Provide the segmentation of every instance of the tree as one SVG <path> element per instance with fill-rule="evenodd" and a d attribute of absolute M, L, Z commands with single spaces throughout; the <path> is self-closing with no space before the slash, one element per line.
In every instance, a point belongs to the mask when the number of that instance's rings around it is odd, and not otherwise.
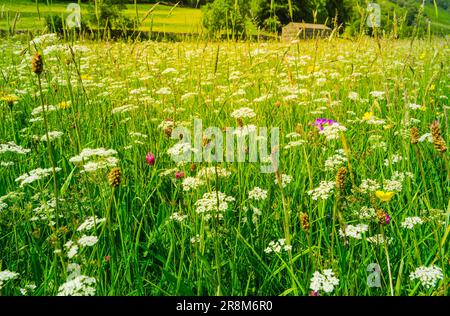
<path fill-rule="evenodd" d="M 89 12 L 90 12 L 88 19 L 92 26 L 97 27 L 101 29 L 127 29 L 133 27 L 133 21 L 123 15 L 122 11 L 126 9 L 126 5 L 127 1 L 123 0 L 90 0 Z"/>

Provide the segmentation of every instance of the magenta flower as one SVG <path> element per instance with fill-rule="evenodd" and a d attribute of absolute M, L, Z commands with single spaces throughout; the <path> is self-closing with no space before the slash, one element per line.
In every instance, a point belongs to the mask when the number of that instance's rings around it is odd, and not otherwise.
<path fill-rule="evenodd" d="M 326 124 L 331 125 L 335 123 L 337 123 L 336 122 L 330 119 L 323 118 L 319 118 L 315 120 L 315 121 L 312 125 L 317 127 L 319 130 L 323 130 L 323 126 Z"/>
<path fill-rule="evenodd" d="M 149 152 L 146 156 L 146 163 L 149 165 L 154 165 L 155 161 L 155 157 L 153 153 Z"/>
<path fill-rule="evenodd" d="M 387 225 L 390 223 L 391 219 L 388 213 L 389 212 L 385 212 L 385 216 L 386 224 Z"/>
<path fill-rule="evenodd" d="M 176 173 L 176 179 L 180 179 L 184 178 L 185 175 L 184 172 L 179 171 L 177 172 Z"/>

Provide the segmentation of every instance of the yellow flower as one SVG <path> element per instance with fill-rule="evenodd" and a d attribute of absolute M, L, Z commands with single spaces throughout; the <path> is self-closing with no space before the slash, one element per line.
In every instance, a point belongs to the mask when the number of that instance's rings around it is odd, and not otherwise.
<path fill-rule="evenodd" d="M 425 112 L 427 108 L 425 107 L 427 106 L 423 106 L 418 109 L 422 111 Z"/>
<path fill-rule="evenodd" d="M 395 192 L 394 192 L 376 191 L 375 195 L 383 202 L 387 202 L 390 201 L 395 194 Z"/>
<path fill-rule="evenodd" d="M 386 130 L 391 129 L 393 126 L 393 124 L 386 124 L 388 125 L 384 125 L 383 128 Z"/>
<path fill-rule="evenodd" d="M 432 83 L 429 89 L 430 91 L 434 91 L 435 89 L 435 85 L 433 84 Z"/>
<path fill-rule="evenodd" d="M 373 112 L 366 112 L 363 116 L 363 118 L 361 119 L 368 121 L 366 120 L 370 120 L 374 115 L 373 114 Z"/>
<path fill-rule="evenodd" d="M 19 101 L 20 99 L 19 97 L 15 95 L 9 94 L 10 95 L 5 95 L 0 97 L 0 100 L 4 101 L 8 103 L 13 103 Z"/>
<path fill-rule="evenodd" d="M 71 104 L 70 101 L 63 101 L 58 104 L 58 105 L 60 109 L 65 109 L 70 108 Z"/>
<path fill-rule="evenodd" d="M 85 81 L 92 80 L 92 77 L 88 75 L 81 75 L 81 80 L 87 80 Z"/>

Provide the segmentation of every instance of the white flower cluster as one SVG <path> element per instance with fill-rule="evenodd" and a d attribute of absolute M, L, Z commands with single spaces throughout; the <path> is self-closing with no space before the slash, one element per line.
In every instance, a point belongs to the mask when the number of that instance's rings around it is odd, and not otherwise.
<path fill-rule="evenodd" d="M 370 243 L 374 243 L 372 244 L 380 245 L 385 243 L 389 244 L 392 243 L 392 238 L 384 236 L 383 234 L 376 234 L 376 235 L 368 237 L 365 239 Z"/>
<path fill-rule="evenodd" d="M 319 198 L 323 200 L 326 200 L 333 192 L 335 186 L 335 182 L 333 181 L 321 181 L 318 187 L 314 189 L 307 192 L 311 197 L 314 200 L 318 200 Z"/>
<path fill-rule="evenodd" d="M 178 143 L 173 146 L 167 150 L 167 154 L 169 154 L 174 160 L 174 158 L 178 158 L 180 156 L 187 155 L 191 153 L 196 151 L 196 149 L 191 147 L 191 144 L 190 144 L 186 142 L 184 143 Z"/>
<path fill-rule="evenodd" d="M 26 184 L 29 184 L 33 182 L 41 179 L 48 176 L 53 172 L 51 167 L 47 169 L 37 168 L 27 173 L 22 175 L 15 179 L 16 182 L 20 182 L 20 187 L 22 187 Z M 62 169 L 60 168 L 55 168 L 55 171 L 58 172 Z"/>
<path fill-rule="evenodd" d="M 187 215 L 182 214 L 178 212 L 174 212 L 176 213 L 173 213 L 170 217 L 171 220 L 176 221 L 181 223 L 182 222 L 186 220 L 187 219 Z"/>
<path fill-rule="evenodd" d="M 273 253 L 271 252 L 280 253 L 281 251 L 282 250 L 286 251 L 290 251 L 292 250 L 292 246 L 286 244 L 286 240 L 284 239 L 279 239 L 276 241 L 271 241 L 268 246 L 264 251 L 266 253 Z"/>
<path fill-rule="evenodd" d="M 281 177 L 281 186 L 284 188 L 286 188 L 288 184 L 292 182 L 292 176 L 284 174 L 282 174 Z M 275 179 L 275 184 L 278 184 L 278 179 Z"/>
<path fill-rule="evenodd" d="M 193 177 L 187 177 L 182 181 L 183 191 L 187 191 L 194 190 L 203 185 L 204 185 L 205 182 L 203 180 Z"/>
<path fill-rule="evenodd" d="M 268 197 L 267 196 L 268 191 L 266 190 L 264 190 L 258 187 L 255 187 L 254 189 L 248 192 L 249 199 L 252 199 L 257 201 L 264 200 Z"/>
<path fill-rule="evenodd" d="M 214 179 L 216 175 L 216 170 L 217 172 L 217 176 L 225 178 L 231 175 L 231 172 L 227 171 L 225 168 L 217 167 L 204 167 L 198 172 L 197 177 L 201 179 Z"/>
<path fill-rule="evenodd" d="M 380 184 L 375 180 L 369 179 L 363 179 L 361 183 L 359 188 L 361 193 L 370 193 L 374 192 L 380 188 Z"/>
<path fill-rule="evenodd" d="M 96 149 L 87 148 L 82 150 L 80 154 L 69 159 L 69 161 L 75 164 L 83 167 L 82 173 L 87 172 L 94 172 L 100 169 L 118 166 L 117 165 L 120 160 L 112 155 L 118 154 L 115 150 L 111 149 L 98 148 Z"/>
<path fill-rule="evenodd" d="M 168 95 L 172 94 L 172 90 L 168 87 L 163 87 L 161 88 L 155 92 L 155 94 L 160 95 Z"/>
<path fill-rule="evenodd" d="M 60 53 L 64 53 L 67 55 L 65 56 L 70 56 L 72 50 L 74 54 L 81 53 L 87 53 L 91 50 L 89 48 L 85 46 L 79 45 L 70 46 L 66 44 L 55 44 L 57 45 L 52 45 L 47 47 L 43 50 L 43 54 L 46 55 L 50 55 L 56 53 L 56 54 Z"/>
<path fill-rule="evenodd" d="M 97 225 L 104 222 L 107 219 L 103 218 L 99 218 L 96 216 L 89 216 L 91 217 L 87 217 L 85 220 L 77 229 L 78 232 L 84 231 L 88 231 L 92 229 Z"/>
<path fill-rule="evenodd" d="M 322 290 L 327 293 L 331 293 L 334 289 L 335 286 L 339 285 L 339 279 L 335 277 L 334 273 L 331 269 L 328 269 L 324 270 L 322 275 L 319 271 L 314 272 L 312 279 L 311 277 L 311 282 L 310 287 L 313 291 L 317 291 L 318 293 L 321 289 Z"/>
<path fill-rule="evenodd" d="M 242 107 L 236 110 L 231 113 L 231 117 L 238 119 L 239 118 L 253 118 L 257 115 L 256 114 L 253 110 L 253 109 L 246 107 Z"/>
<path fill-rule="evenodd" d="M 218 214 L 219 219 L 224 216 L 219 212 L 225 212 L 228 208 L 228 203 L 236 200 L 232 197 L 227 195 L 219 191 L 213 191 L 211 192 L 205 193 L 201 199 L 197 200 L 195 204 L 196 208 L 196 212 L 200 214 L 205 214 L 205 219 L 209 219 L 212 215 L 216 215 L 215 213 L 220 213 Z"/>
<path fill-rule="evenodd" d="M 45 112 L 48 113 L 54 111 L 58 110 L 57 109 L 55 106 L 51 105 L 44 105 L 44 109 L 42 106 L 39 106 L 33 109 L 31 113 L 32 116 L 35 116 L 42 113 L 45 108 Z"/>
<path fill-rule="evenodd" d="M 35 45 L 37 46 L 48 45 L 58 41 L 58 35 L 55 33 L 49 33 L 51 34 L 46 34 L 36 37 L 29 42 L 30 46 L 34 46 Z"/>
<path fill-rule="evenodd" d="M 95 295 L 95 288 L 92 286 L 97 282 L 94 278 L 82 275 L 80 275 L 66 282 L 59 287 L 59 291 L 57 295 L 60 296 L 91 296 Z"/>
<path fill-rule="evenodd" d="M 401 225 L 403 228 L 412 229 L 415 225 L 419 225 L 423 224 L 423 220 L 419 217 L 407 217 L 401 224 Z"/>
<path fill-rule="evenodd" d="M 290 141 L 286 146 L 285 144 L 284 149 L 288 149 L 300 146 L 306 143 L 306 141 L 302 139 L 298 139 L 300 140 L 296 140 Z"/>
<path fill-rule="evenodd" d="M 78 254 L 79 246 L 84 247 L 90 247 L 95 245 L 98 241 L 98 237 L 96 236 L 91 236 L 83 235 L 82 237 L 78 239 L 77 243 L 74 243 L 74 242 L 70 240 L 64 244 L 64 248 L 68 249 L 67 255 L 70 260 Z"/>
<path fill-rule="evenodd" d="M 28 149 L 21 147 L 22 146 L 16 144 L 12 141 L 9 142 L 5 144 L 0 144 L 0 154 L 7 153 L 5 152 L 10 152 L 20 154 L 26 154 L 30 152 L 31 150 L 32 149 Z"/>
<path fill-rule="evenodd" d="M 5 271 L 0 271 L 0 289 L 2 289 L 4 283 L 5 283 L 10 280 L 17 278 L 19 275 L 18 273 L 9 271 L 10 270 L 3 270 Z"/>
<path fill-rule="evenodd" d="M 369 220 L 374 218 L 376 214 L 376 210 L 374 208 L 370 208 L 366 206 L 363 206 L 357 213 L 358 218 L 362 220 Z"/>
<path fill-rule="evenodd" d="M 443 279 L 443 274 L 441 268 L 434 265 L 433 265 L 429 267 L 423 266 L 418 267 L 415 271 L 410 274 L 410 279 L 412 280 L 419 279 L 422 285 L 426 287 L 426 288 L 435 287 L 437 282 L 441 279 Z"/>
<path fill-rule="evenodd" d="M 384 99 L 385 93 L 384 91 L 373 91 L 369 93 L 371 96 L 377 99 L 381 99 L 380 100 Z"/>
<path fill-rule="evenodd" d="M 330 125 L 324 125 L 322 130 L 319 131 L 319 134 L 321 134 L 325 136 L 326 138 L 326 140 L 331 140 L 338 139 L 340 135 L 340 132 L 343 132 L 347 130 L 347 128 L 346 127 L 335 122 L 336 123 L 334 123 Z"/>
<path fill-rule="evenodd" d="M 122 106 L 113 108 L 111 112 L 112 114 L 121 113 L 125 113 L 139 108 L 138 106 L 130 104 L 127 104 Z"/>
<path fill-rule="evenodd" d="M 360 224 L 356 225 L 347 225 L 344 230 L 344 232 L 341 228 L 339 231 L 340 236 L 343 237 L 351 237 L 356 239 L 360 239 L 362 238 L 362 234 L 368 231 L 368 225 L 364 224 Z"/>
<path fill-rule="evenodd" d="M 96 236 L 88 236 L 84 235 L 78 240 L 78 244 L 83 247 L 90 247 L 95 245 L 98 241 L 98 237 Z"/>
<path fill-rule="evenodd" d="M 392 155 L 390 159 L 385 159 L 384 161 L 384 165 L 387 166 L 395 164 L 403 160 L 404 159 L 401 155 L 395 154 L 393 155 Z"/>
<path fill-rule="evenodd" d="M 327 159 L 325 162 L 325 170 L 333 170 L 339 167 L 348 161 L 348 160 L 343 149 L 338 149 L 334 155 L 328 158 Z"/>
<path fill-rule="evenodd" d="M 244 137 L 252 133 L 256 133 L 253 135 L 256 135 L 257 127 L 254 125 L 244 125 L 244 126 L 236 128 L 233 132 L 233 135 L 235 135 L 239 138 L 240 137 Z"/>
<path fill-rule="evenodd" d="M 48 133 L 48 138 L 52 141 L 61 137 L 64 133 L 60 131 L 51 131 L 49 132 Z M 41 141 L 47 141 L 47 133 L 40 138 Z"/>
<path fill-rule="evenodd" d="M 383 182 L 383 187 L 384 191 L 392 191 L 401 192 L 402 188 L 403 182 L 407 177 L 411 179 L 413 178 L 413 174 L 409 172 L 401 172 L 395 171 L 391 178 L 392 179 L 385 179 Z"/>

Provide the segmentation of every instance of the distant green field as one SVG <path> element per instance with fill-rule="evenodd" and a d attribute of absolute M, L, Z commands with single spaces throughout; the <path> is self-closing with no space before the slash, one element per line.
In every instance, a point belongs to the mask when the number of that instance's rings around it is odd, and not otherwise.
<path fill-rule="evenodd" d="M 39 18 L 36 6 L 34 2 L 30 0 L 0 0 L 0 30 L 8 30 L 8 25 L 12 25 L 17 11 L 20 15 L 16 23 L 16 30 L 43 29 L 45 26 L 45 16 L 51 14 L 62 15 L 66 17 L 69 13 L 65 11 L 68 3 L 63 3 L 53 2 L 50 6 L 40 2 L 39 8 L 41 19 Z M 147 17 L 139 30 L 146 31 L 150 31 L 151 27 L 153 31 L 165 32 L 188 33 L 196 33 L 201 31 L 201 20 L 202 12 L 198 9 L 177 7 L 173 9 L 171 6 L 158 5 L 154 11 Z M 153 4 L 138 4 L 138 14 L 142 20 Z M 134 5 L 128 5 L 124 12 L 127 17 L 132 18 L 136 17 L 136 11 Z M 88 4 L 81 4 L 82 14 L 88 14 Z"/>

